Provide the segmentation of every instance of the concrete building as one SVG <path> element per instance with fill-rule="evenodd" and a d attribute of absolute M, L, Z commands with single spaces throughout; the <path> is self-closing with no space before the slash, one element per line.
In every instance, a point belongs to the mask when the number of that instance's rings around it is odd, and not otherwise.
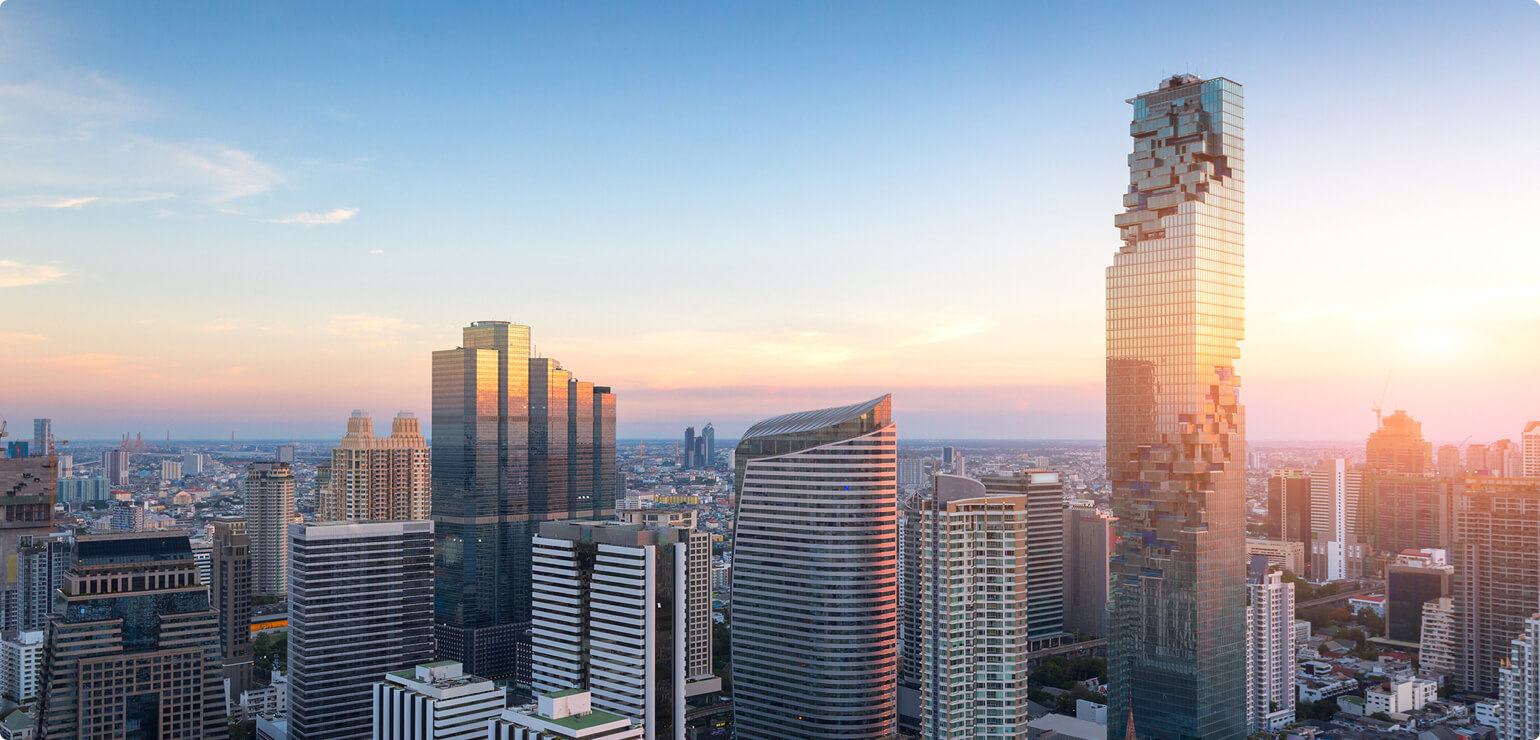
<path fill-rule="evenodd" d="M 851 406 L 796 413 L 760 421 L 744 433 L 735 453 L 736 502 L 731 644 L 734 724 L 737 740 L 816 740 L 834 735 L 851 740 L 888 738 L 896 732 L 897 627 L 896 426 L 893 422 L 889 395 Z"/>
<path fill-rule="evenodd" d="M 1500 666 L 1498 680 L 1501 722 L 1498 726 L 1500 740 L 1532 740 L 1540 735 L 1540 614 L 1533 614 L 1525 620 L 1525 629 L 1512 640 L 1508 659 Z"/>
<path fill-rule="evenodd" d="M 260 717 L 272 720 L 285 720 L 289 712 L 289 683 L 287 674 L 274 670 L 269 686 L 258 689 L 250 689 L 240 694 L 238 709 L 232 713 L 247 721 Z"/>
<path fill-rule="evenodd" d="M 1421 636 L 1423 606 L 1426 602 L 1449 595 L 1453 569 L 1447 562 L 1445 550 L 1430 550 L 1433 555 L 1426 557 L 1414 554 L 1419 551 L 1408 551 L 1386 566 L 1387 589 L 1386 593 L 1387 635 L 1390 639 L 1407 642 L 1420 642 Z"/>
<path fill-rule="evenodd" d="M 252 588 L 254 594 L 284 596 L 287 592 L 289 545 L 289 525 L 296 519 L 295 500 L 295 482 L 290 464 L 258 462 L 249 465 L 244 482 L 245 509 L 252 564 Z"/>
<path fill-rule="evenodd" d="M 1524 631 L 1526 619 L 1532 615 L 1540 598 L 1540 504 L 1540 479 L 1504 479 L 1467 476 L 1454 508 L 1453 543 L 1450 554 L 1455 570 L 1452 587 L 1460 629 L 1456 642 L 1462 648 L 1461 663 L 1455 677 L 1457 689 L 1491 694 L 1497 692 L 1497 669 L 1510 652 L 1512 640 Z"/>
<path fill-rule="evenodd" d="M 690 509 L 652 508 L 645 510 L 617 512 L 617 519 L 650 528 L 672 528 L 688 530 L 687 597 L 686 629 L 688 641 L 686 675 L 696 684 L 713 675 L 712 591 L 717 573 L 712 564 L 712 535 L 698 528 L 696 511 Z"/>
<path fill-rule="evenodd" d="M 925 502 L 921 514 L 920 600 L 921 630 L 921 736 L 938 740 L 1024 736 L 1028 719 L 1027 679 L 1031 629 L 1029 567 L 1024 567 L 1022 554 L 1030 555 L 1031 496 L 1025 493 L 993 494 L 983 483 L 960 475 L 938 474 L 935 478 L 935 497 Z"/>
<path fill-rule="evenodd" d="M 1350 469 L 1347 459 L 1335 459 L 1324 463 L 1311 471 L 1311 572 L 1313 581 L 1327 582 L 1362 577 L 1364 559 L 1370 549 L 1364 541 L 1366 525 L 1362 495 L 1363 471 Z"/>
<path fill-rule="evenodd" d="M 275 450 L 275 461 L 281 463 L 285 463 L 292 466 L 295 462 L 295 445 L 291 444 L 279 444 Z"/>
<path fill-rule="evenodd" d="M 1063 600 L 1064 630 L 1069 633 L 1097 637 L 1106 637 L 1106 608 L 1110 573 L 1109 561 L 1116 539 L 1116 519 L 1096 507 L 1091 501 L 1075 501 L 1064 510 L 1063 539 Z"/>
<path fill-rule="evenodd" d="M 1258 555 L 1265 557 L 1269 562 L 1278 566 L 1292 574 L 1304 577 L 1305 547 L 1304 542 L 1259 538 L 1246 538 L 1246 553 L 1249 561 L 1250 557 Z"/>
<path fill-rule="evenodd" d="M 1464 471 L 1461 463 L 1459 447 L 1452 445 L 1443 445 L 1436 449 L 1436 467 L 1439 477 L 1447 479 L 1457 478 Z"/>
<path fill-rule="evenodd" d="M 39 681 L 45 632 L 41 630 L 30 630 L 17 633 L 0 641 L 0 697 L 18 704 L 29 704 L 39 697 Z"/>
<path fill-rule="evenodd" d="M 424 520 L 429 518 L 431 501 L 430 451 L 426 440 L 420 432 L 419 421 L 411 412 L 401 411 L 393 419 L 390 437 L 375 438 L 372 421 L 367 411 L 355 410 L 348 421 L 346 434 L 331 452 L 331 465 L 326 487 L 319 492 L 317 517 L 319 521 L 367 521 Z"/>
<path fill-rule="evenodd" d="M 103 455 L 103 475 L 110 485 L 117 486 L 127 485 L 131 471 L 130 462 L 130 453 L 124 449 L 107 450 Z"/>
<path fill-rule="evenodd" d="M 989 496 L 1024 496 L 1026 505 L 1025 564 L 1028 620 L 1026 637 L 1033 647 L 1046 646 L 1046 641 L 1062 637 L 1064 633 L 1064 489 L 1060 472 L 1045 470 L 1022 470 L 1010 474 L 982 476 L 981 480 Z M 953 460 L 960 462 L 963 456 L 957 455 Z"/>
<path fill-rule="evenodd" d="M 1459 481 L 1439 478 L 1428 475 L 1407 475 L 1369 472 L 1363 479 L 1365 500 L 1373 502 L 1373 515 L 1369 530 L 1375 548 L 1380 551 L 1395 553 L 1410 549 L 1447 548 L 1450 542 L 1450 506 Z"/>
<path fill-rule="evenodd" d="M 1382 473 L 1421 475 L 1433 473 L 1433 457 L 1431 444 L 1425 441 L 1422 436 L 1421 423 L 1416 421 L 1403 410 L 1395 410 L 1392 414 L 1381 419 L 1379 428 L 1369 436 L 1366 445 L 1366 469 Z"/>
<path fill-rule="evenodd" d="M 1420 709 L 1438 698 L 1438 684 L 1434 681 L 1413 676 L 1403 676 L 1366 689 L 1364 699 L 1365 714 L 1371 715 L 1380 712 L 1390 715 L 1402 714 Z"/>
<path fill-rule="evenodd" d="M 1456 618 L 1453 598 L 1446 596 L 1427 601 L 1423 604 L 1420 640 L 1419 663 L 1425 670 L 1454 677 L 1460 666 L 1461 647 L 1459 643 L 1461 632 L 1459 623 Z"/>
<path fill-rule="evenodd" d="M 227 698 L 233 704 L 251 687 L 254 663 L 254 653 L 250 630 L 253 610 L 251 598 L 253 593 L 251 543 L 246 531 L 246 520 L 226 518 L 215 520 L 212 526 L 208 581 L 212 603 L 220 613 L 219 628 Z"/>
<path fill-rule="evenodd" d="M 490 722 L 487 738 L 491 740 L 641 740 L 644 736 L 641 724 L 636 720 L 593 708 L 590 693 L 578 688 L 539 696 L 535 704 L 504 710 L 498 718 Z"/>
<path fill-rule="evenodd" d="M 1248 583 L 1248 733 L 1275 731 L 1295 721 L 1297 657 L 1295 635 L 1294 584 L 1283 581 L 1283 569 L 1269 562 L 1265 556 L 1255 554 L 1250 560 Z"/>
<path fill-rule="evenodd" d="M 385 674 L 384 680 L 373 684 L 373 740 L 483 740 L 488 737 L 489 725 L 502 714 L 506 704 L 505 691 L 489 680 L 464 673 L 462 664 L 447 661 L 426 664 Z"/>
<path fill-rule="evenodd" d="M 290 525 L 292 579 L 290 588 L 288 649 L 291 687 L 288 733 L 293 740 L 363 740 L 370 737 L 372 686 L 383 674 L 430 662 L 433 648 L 433 521 Z"/>
<path fill-rule="evenodd" d="M 163 482 L 173 482 L 181 479 L 183 472 L 182 465 L 179 461 L 171 460 L 165 460 L 160 463 L 160 480 Z"/>
<path fill-rule="evenodd" d="M 698 536 L 693 528 L 659 524 L 583 521 L 543 523 L 534 544 L 532 689 L 537 695 L 576 688 L 591 691 L 595 707 L 641 721 L 645 740 L 685 740 L 687 698 L 719 691 L 720 679 L 712 675 L 709 601 L 702 611 L 699 598 L 709 585 L 709 536 Z"/>
<path fill-rule="evenodd" d="M 107 479 L 103 477 L 59 479 L 57 490 L 59 500 L 71 504 L 77 504 L 110 500 L 111 494 Z"/>
<path fill-rule="evenodd" d="M 73 550 L 73 536 L 69 533 L 54 533 L 45 535 L 25 535 L 20 538 L 17 554 L 17 612 L 14 629 L 22 631 L 44 630 L 53 611 L 55 592 L 63 585 Z"/>
<path fill-rule="evenodd" d="M 185 531 L 82 535 L 77 538 L 58 608 L 51 616 L 45 639 L 40 696 L 35 712 L 38 740 L 128 737 L 137 732 L 147 737 L 224 739 L 228 737 L 216 611 L 211 607 L 207 586 L 199 582 Z"/>
<path fill-rule="evenodd" d="M 1540 421 L 1530 421 L 1526 425 L 1521 436 L 1521 444 L 1523 464 L 1523 477 L 1532 478 L 1540 478 Z"/>
<path fill-rule="evenodd" d="M 1239 737 L 1245 733 L 1245 424 L 1234 364 L 1244 332 L 1243 281 L 1243 87 L 1228 79 L 1175 75 L 1161 81 L 1158 89 L 1133 97 L 1132 150 L 1123 212 L 1113 217 L 1123 242 L 1106 273 L 1106 399 L 1108 481 L 1120 539 L 1112 563 L 1108 649 L 1110 737 Z"/>
<path fill-rule="evenodd" d="M 128 532 L 136 532 L 145 530 L 149 521 L 148 502 L 118 501 L 112 507 L 110 518 L 110 526 L 113 531 Z"/>
<path fill-rule="evenodd" d="M 184 475 L 192 476 L 201 475 L 206 472 L 206 461 L 207 457 L 204 453 L 198 452 L 182 452 L 181 461 Z"/>

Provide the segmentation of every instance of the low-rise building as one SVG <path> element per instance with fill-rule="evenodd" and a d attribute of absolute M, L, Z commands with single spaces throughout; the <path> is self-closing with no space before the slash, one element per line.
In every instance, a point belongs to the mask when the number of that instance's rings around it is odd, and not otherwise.
<path fill-rule="evenodd" d="M 1304 574 L 1304 565 L 1306 561 L 1305 543 L 1301 541 L 1291 541 L 1263 538 L 1246 538 L 1246 553 L 1248 557 L 1259 555 L 1266 556 L 1270 564 L 1278 565 L 1290 573 L 1300 575 Z"/>
<path fill-rule="evenodd" d="M 1357 681 L 1349 677 L 1335 677 L 1321 678 L 1301 677 L 1298 681 L 1299 701 L 1313 702 L 1336 697 L 1350 693 L 1359 687 Z"/>
<path fill-rule="evenodd" d="M 241 719 L 248 721 L 257 718 L 282 719 L 287 717 L 289 704 L 289 682 L 286 674 L 274 671 L 270 686 L 258 689 L 252 689 L 242 692 L 236 712 Z"/>
<path fill-rule="evenodd" d="M 1428 679 L 1413 677 L 1402 677 L 1379 685 L 1368 687 L 1364 696 L 1366 713 L 1370 715 L 1380 712 L 1390 715 L 1402 714 L 1421 709 L 1430 702 L 1437 700 L 1438 687 L 1437 683 Z"/>
<path fill-rule="evenodd" d="M 497 718 L 505 707 L 505 692 L 490 680 L 465 674 L 461 662 L 440 661 L 389 673 L 373 687 L 373 712 L 374 740 L 467 740 L 484 738 L 490 722 Z"/>
<path fill-rule="evenodd" d="M 642 740 L 644 731 L 639 721 L 592 708 L 591 693 L 580 688 L 540 695 L 535 704 L 503 710 L 498 718 L 488 721 L 487 740 Z"/>
<path fill-rule="evenodd" d="M 1357 614 L 1366 609 L 1381 617 L 1385 616 L 1386 597 L 1382 594 L 1369 595 L 1350 598 L 1347 603 L 1350 611 Z"/>

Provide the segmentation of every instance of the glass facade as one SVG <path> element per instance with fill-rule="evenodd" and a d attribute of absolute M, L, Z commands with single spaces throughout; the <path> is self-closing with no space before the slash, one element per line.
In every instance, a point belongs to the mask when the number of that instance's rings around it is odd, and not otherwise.
<path fill-rule="evenodd" d="M 1180 75 L 1163 81 L 1158 89 L 1132 99 L 1134 151 L 1129 157 L 1131 181 L 1116 221 L 1124 243 L 1107 272 L 1107 458 L 1119 539 L 1112 561 L 1109 606 L 1109 737 L 1125 737 L 1130 719 L 1139 738 L 1240 738 L 1246 736 L 1244 418 L 1234 366 L 1243 334 L 1243 96 L 1241 86 L 1229 80 Z"/>

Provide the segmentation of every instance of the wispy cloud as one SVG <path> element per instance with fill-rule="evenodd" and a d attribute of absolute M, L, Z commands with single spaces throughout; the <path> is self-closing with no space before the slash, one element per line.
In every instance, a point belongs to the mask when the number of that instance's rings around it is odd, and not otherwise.
<path fill-rule="evenodd" d="M 0 343 L 38 342 L 47 340 L 46 336 L 38 334 L 15 332 L 0 332 Z"/>
<path fill-rule="evenodd" d="M 42 207 L 55 209 L 66 208 L 78 209 L 87 204 L 99 200 L 95 195 L 86 197 L 70 198 L 55 202 L 42 204 Z"/>
<path fill-rule="evenodd" d="M 174 193 L 160 192 L 129 196 L 74 196 L 52 195 L 20 195 L 0 197 L 0 211 L 14 211 L 31 208 L 79 210 L 88 205 L 120 205 L 163 200 L 177 197 Z"/>
<path fill-rule="evenodd" d="M 900 342 L 899 346 L 908 347 L 948 342 L 969 338 L 988 331 L 996 326 L 996 321 L 982 317 L 957 317 L 946 314 L 928 314 L 922 318 L 912 335 Z"/>
<path fill-rule="evenodd" d="M 353 337 L 373 346 L 386 346 L 400 343 L 402 334 L 416 330 L 418 326 L 398 318 L 359 313 L 361 314 L 332 314 L 324 326 L 325 331 L 332 334 Z"/>
<path fill-rule="evenodd" d="M 368 251 L 372 255 L 379 255 L 384 253 L 384 249 L 372 249 Z"/>
<path fill-rule="evenodd" d="M 263 219 L 267 222 L 285 224 L 321 225 L 340 224 L 350 219 L 359 212 L 359 208 L 338 208 L 322 213 L 305 212 L 289 217 L 273 219 Z"/>
<path fill-rule="evenodd" d="M 57 280 L 66 274 L 63 270 L 53 265 L 27 264 L 11 260 L 0 260 L 0 288 L 18 287 L 42 284 Z"/>
<path fill-rule="evenodd" d="M 240 329 L 242 325 L 241 322 L 233 320 L 219 320 L 202 325 L 200 330 L 210 333 L 224 333 L 234 331 Z"/>
<path fill-rule="evenodd" d="M 99 376 L 158 375 L 158 370 L 169 366 L 163 363 L 157 363 L 147 358 L 109 353 L 84 353 L 43 359 L 38 361 L 40 365 L 62 371 Z"/>

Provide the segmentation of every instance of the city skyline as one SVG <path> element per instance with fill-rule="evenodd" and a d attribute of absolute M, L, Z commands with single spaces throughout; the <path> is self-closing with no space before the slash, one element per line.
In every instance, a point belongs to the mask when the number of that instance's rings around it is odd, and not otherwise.
<path fill-rule="evenodd" d="M 1176 47 L 1166 59 L 1137 42 L 1189 22 L 1146 7 L 1107 5 L 1064 10 L 981 4 L 936 17 L 915 7 L 687 8 L 661 16 L 620 8 L 589 18 L 560 7 L 445 15 L 406 5 L 365 17 L 297 6 L 230 9 L 212 21 L 160 9 L 10 0 L 0 10 L 0 95 L 10 136 L 1 143 L 0 212 L 10 238 L 0 258 L 0 308 L 27 318 L 0 331 L 0 370 L 28 391 L 0 409 L 13 423 L 45 416 L 79 440 L 170 428 L 177 438 L 330 437 L 351 409 L 427 409 L 429 350 L 449 346 L 465 321 L 502 318 L 541 327 L 537 348 L 609 381 L 626 406 L 620 437 L 663 438 L 707 418 L 728 438 L 777 409 L 827 406 L 892 390 L 913 438 L 1098 438 L 1101 422 L 1100 275 L 1123 171 L 1116 152 L 1128 119 L 1120 101 L 1164 72 L 1224 73 L 1253 89 L 1252 186 L 1245 397 L 1255 440 L 1362 439 L 1375 428 L 1370 408 L 1391 372 L 1386 408 L 1407 408 L 1434 440 L 1517 438 L 1538 391 L 1520 381 L 1540 350 L 1503 338 L 1535 331 L 1539 263 L 1517 217 L 1537 195 L 1523 122 L 1540 111 L 1504 81 L 1537 71 L 1525 48 L 1540 22 L 1534 3 L 1212 7 L 1202 52 Z M 1461 106 L 1426 106 L 1408 128 L 1406 103 L 1447 87 L 1482 102 L 1482 140 L 1505 156 L 1480 158 L 1426 144 L 1422 129 L 1468 130 Z M 855 271 L 885 281 L 890 299 L 839 293 Z M 1455 191 L 1424 187 L 1426 168 L 1459 168 L 1468 184 Z M 452 265 L 475 265 L 456 286 L 420 279 Z M 827 269 L 811 274 L 765 254 L 827 259 Z M 1321 164 L 1351 177 L 1352 199 L 1321 178 Z"/>

